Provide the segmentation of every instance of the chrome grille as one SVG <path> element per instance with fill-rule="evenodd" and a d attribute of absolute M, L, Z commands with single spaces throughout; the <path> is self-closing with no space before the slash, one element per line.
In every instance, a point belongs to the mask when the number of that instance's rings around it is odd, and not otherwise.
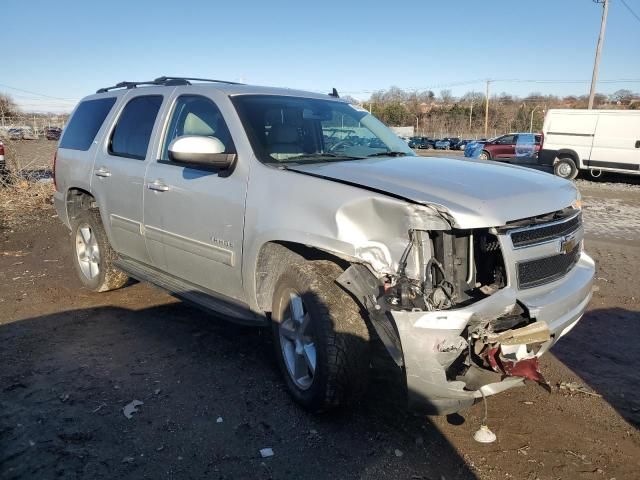
<path fill-rule="evenodd" d="M 533 260 L 521 262 L 517 264 L 518 284 L 520 289 L 533 288 L 560 279 L 570 271 L 578 261 L 581 253 L 581 246 L 578 242 L 575 247 L 569 252 Z"/>
<path fill-rule="evenodd" d="M 510 233 L 511 240 L 514 248 L 522 248 L 539 244 L 554 240 L 567 235 L 570 235 L 579 229 L 582 223 L 581 213 L 559 221 L 551 222 L 524 228 L 513 230 Z"/>

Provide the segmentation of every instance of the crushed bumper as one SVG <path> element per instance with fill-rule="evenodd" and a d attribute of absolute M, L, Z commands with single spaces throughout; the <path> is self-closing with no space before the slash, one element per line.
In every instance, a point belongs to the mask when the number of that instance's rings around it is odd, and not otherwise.
<path fill-rule="evenodd" d="M 548 350 L 555 342 L 573 328 L 582 316 L 591 297 L 592 285 L 595 268 L 593 260 L 583 252 L 576 266 L 562 279 L 539 288 L 521 291 L 512 286 L 507 287 L 484 299 L 464 308 L 430 312 L 418 311 L 392 311 L 391 315 L 396 325 L 402 346 L 408 393 L 409 407 L 413 410 L 429 414 L 447 414 L 456 412 L 472 405 L 482 397 L 498 393 L 523 383 L 523 377 L 508 376 L 474 367 L 470 368 L 464 379 L 447 379 L 447 370 L 469 347 L 469 340 L 461 336 L 469 324 L 495 319 L 511 311 L 518 302 L 526 307 L 531 318 L 538 322 L 545 322 L 549 332 L 549 340 L 543 343 L 535 353 L 538 357 Z"/>

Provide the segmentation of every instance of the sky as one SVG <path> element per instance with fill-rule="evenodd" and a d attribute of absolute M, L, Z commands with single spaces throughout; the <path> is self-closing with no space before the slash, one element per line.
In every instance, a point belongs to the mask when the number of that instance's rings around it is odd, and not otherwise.
<path fill-rule="evenodd" d="M 123 80 L 149 80 L 162 75 L 205 77 L 326 92 L 335 87 L 342 94 L 365 100 L 374 91 L 394 85 L 409 90 L 450 90 L 458 96 L 470 90 L 484 91 L 485 79 L 492 79 L 492 93 L 506 92 L 522 96 L 535 92 L 563 95 L 588 93 L 603 7 L 590 0 L 462 0 L 454 1 L 408 0 L 394 2 L 347 0 L 314 2 L 296 1 L 136 0 L 27 0 L 1 0 L 0 5 L 0 93 L 8 94 L 26 111 L 69 111 L 81 97 Z M 640 92 L 640 20 L 632 15 L 620 0 L 611 0 L 600 69 L 598 91 L 606 94 L 622 88 Z M 640 17 L 640 0 L 623 1 Z M 611 80 L 635 80 L 615 83 Z"/>

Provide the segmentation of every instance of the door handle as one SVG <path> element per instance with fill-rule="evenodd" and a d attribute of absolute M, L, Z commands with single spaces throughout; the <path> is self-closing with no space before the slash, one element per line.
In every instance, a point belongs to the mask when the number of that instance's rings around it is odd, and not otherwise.
<path fill-rule="evenodd" d="M 100 167 L 100 168 L 94 171 L 94 172 L 96 176 L 105 178 L 111 176 L 111 172 L 107 169 L 104 167 Z"/>
<path fill-rule="evenodd" d="M 147 184 L 147 188 L 151 190 L 160 192 L 164 192 L 169 190 L 169 186 L 168 186 L 160 181 L 158 180 L 153 181 L 155 182 L 149 183 Z"/>
<path fill-rule="evenodd" d="M 640 148 L 640 140 L 637 140 L 635 143 L 635 148 Z"/>

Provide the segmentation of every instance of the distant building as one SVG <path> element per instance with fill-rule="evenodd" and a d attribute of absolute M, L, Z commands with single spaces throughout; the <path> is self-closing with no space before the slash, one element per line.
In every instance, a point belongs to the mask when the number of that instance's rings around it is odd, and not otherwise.
<path fill-rule="evenodd" d="M 394 133 L 400 137 L 410 137 L 414 136 L 415 128 L 414 126 L 410 126 L 396 127 L 393 126 L 389 127 Z"/>

